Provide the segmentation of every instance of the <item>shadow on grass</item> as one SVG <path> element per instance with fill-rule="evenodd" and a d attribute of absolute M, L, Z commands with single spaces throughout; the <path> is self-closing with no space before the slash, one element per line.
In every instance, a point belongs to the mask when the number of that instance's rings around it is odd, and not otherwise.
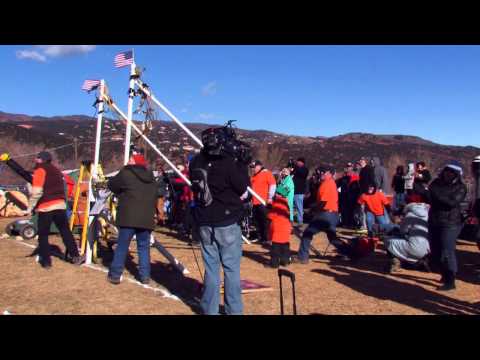
<path fill-rule="evenodd" d="M 448 314 L 453 315 L 480 314 L 480 307 L 478 303 L 473 304 L 468 302 L 456 299 L 450 297 L 436 292 L 430 291 L 418 286 L 397 281 L 392 278 L 353 269 L 338 265 L 333 265 L 332 269 L 340 272 L 339 274 L 329 270 L 314 269 L 312 272 L 331 277 L 337 282 L 367 296 L 376 298 L 380 300 L 390 300 L 432 314 Z"/>
<path fill-rule="evenodd" d="M 152 281 L 167 289 L 171 293 L 179 298 L 185 304 L 196 314 L 201 314 L 201 310 L 199 304 L 199 299 L 201 295 L 202 283 L 194 279 L 184 276 L 173 268 L 169 263 L 158 261 L 151 262 L 151 277 Z M 125 270 L 136 279 L 139 279 L 138 265 L 134 262 L 134 258 L 130 251 L 128 252 L 125 266 Z M 108 269 L 112 261 L 114 253 L 110 251 L 105 247 L 101 247 L 101 253 L 103 256 L 99 259 L 101 264 Z M 155 249 L 151 249 L 151 251 L 156 251 Z"/>

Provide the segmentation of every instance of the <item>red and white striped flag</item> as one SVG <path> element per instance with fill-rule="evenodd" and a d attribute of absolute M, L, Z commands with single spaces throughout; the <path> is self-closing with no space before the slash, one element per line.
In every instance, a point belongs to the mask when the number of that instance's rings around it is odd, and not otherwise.
<path fill-rule="evenodd" d="M 90 91 L 95 87 L 100 85 L 100 80 L 85 80 L 82 87 L 82 90 L 89 91 Z"/>
<path fill-rule="evenodd" d="M 134 51 L 130 50 L 117 54 L 114 59 L 114 64 L 116 68 L 124 67 L 133 63 L 133 52 Z"/>

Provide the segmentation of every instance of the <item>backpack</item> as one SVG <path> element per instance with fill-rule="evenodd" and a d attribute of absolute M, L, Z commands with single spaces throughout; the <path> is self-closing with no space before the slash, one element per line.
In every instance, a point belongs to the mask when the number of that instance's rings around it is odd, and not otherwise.
<path fill-rule="evenodd" d="M 210 189 L 208 185 L 208 173 L 203 163 L 199 166 L 195 164 L 196 167 L 191 169 L 190 175 L 190 179 L 192 184 L 191 188 L 194 195 L 194 200 L 196 205 L 200 207 L 208 207 L 213 202 L 213 198 Z"/>

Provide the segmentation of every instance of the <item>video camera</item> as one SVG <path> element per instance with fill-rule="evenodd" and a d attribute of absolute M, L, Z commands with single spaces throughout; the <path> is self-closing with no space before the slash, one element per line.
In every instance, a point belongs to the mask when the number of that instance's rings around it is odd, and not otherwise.
<path fill-rule="evenodd" d="M 204 151 L 210 155 L 219 156 L 231 156 L 234 160 L 244 164 L 249 164 L 252 160 L 252 153 L 250 145 L 238 139 L 234 128 L 232 124 L 236 120 L 228 120 L 224 127 L 211 128 L 204 130 L 201 135 L 204 147 Z"/>
<path fill-rule="evenodd" d="M 293 158 L 289 158 L 289 160 L 286 167 L 289 168 L 295 168 L 296 164 Z"/>

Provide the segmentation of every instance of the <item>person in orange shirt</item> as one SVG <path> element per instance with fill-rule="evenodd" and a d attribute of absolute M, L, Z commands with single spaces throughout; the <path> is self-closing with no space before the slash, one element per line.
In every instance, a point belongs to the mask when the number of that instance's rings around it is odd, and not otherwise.
<path fill-rule="evenodd" d="M 38 220 L 39 262 L 42 267 L 47 269 L 51 267 L 51 262 L 50 247 L 48 242 L 48 238 L 52 222 L 54 222 L 58 229 L 73 264 L 80 265 L 85 259 L 79 255 L 78 249 L 71 232 L 69 228 L 66 212 L 65 190 L 64 177 L 58 168 L 51 164 L 52 160 L 52 155 L 44 150 L 37 155 L 35 169 L 33 174 L 31 195 L 28 208 L 23 215 L 30 215 L 34 209 L 38 214 Z"/>
<path fill-rule="evenodd" d="M 372 228 L 373 230 L 373 224 L 377 223 L 380 225 L 380 229 L 386 225 L 390 224 L 388 214 L 385 208 L 386 207 L 390 206 L 390 202 L 382 192 L 377 190 L 375 185 L 370 184 L 368 188 L 368 192 L 361 195 L 358 200 L 358 204 L 361 205 L 364 209 L 366 216 L 366 220 L 368 233 L 368 237 L 373 235 Z"/>
<path fill-rule="evenodd" d="M 298 263 L 307 264 L 309 260 L 309 251 L 313 236 L 320 232 L 324 231 L 327 235 L 329 241 L 337 250 L 342 255 L 349 255 L 349 249 L 348 245 L 339 240 L 336 235 L 336 227 L 339 221 L 338 210 L 338 192 L 336 183 L 333 175 L 335 170 L 329 167 L 321 167 L 316 170 L 320 173 L 321 183 L 317 193 L 316 213 L 313 219 L 303 233 L 297 257 L 292 257 L 292 261 Z"/>
<path fill-rule="evenodd" d="M 252 189 L 266 202 L 267 206 L 271 204 L 276 188 L 276 182 L 272 173 L 264 167 L 260 160 L 256 160 L 252 165 L 254 173 L 251 180 Z M 255 223 L 256 221 L 259 242 L 264 243 L 268 242 L 268 227 L 267 208 L 261 204 L 259 200 L 254 197 L 252 198 L 253 208 L 253 216 Z"/>

